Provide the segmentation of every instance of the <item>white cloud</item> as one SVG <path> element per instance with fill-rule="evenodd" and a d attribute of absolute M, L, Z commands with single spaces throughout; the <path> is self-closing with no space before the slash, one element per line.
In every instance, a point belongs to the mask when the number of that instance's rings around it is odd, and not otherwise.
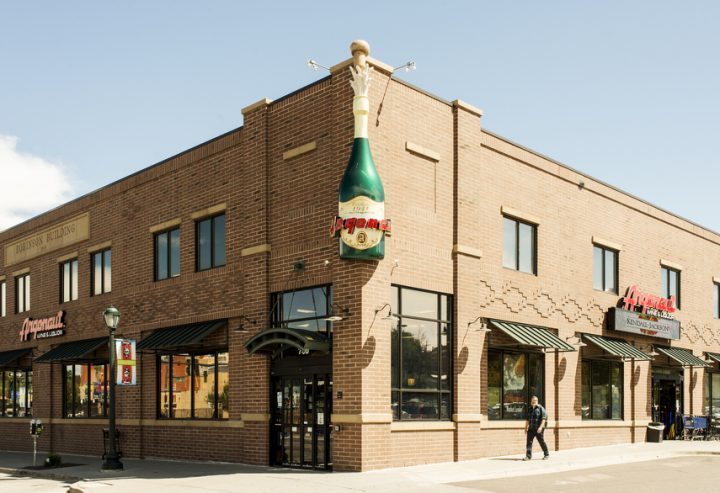
<path fill-rule="evenodd" d="M 66 170 L 61 164 L 52 162 L 38 156 L 18 151 L 17 146 L 19 139 L 13 136 L 0 135 L 0 231 L 12 226 L 39 213 L 46 211 L 66 201 L 71 198 L 72 188 L 69 181 Z"/>

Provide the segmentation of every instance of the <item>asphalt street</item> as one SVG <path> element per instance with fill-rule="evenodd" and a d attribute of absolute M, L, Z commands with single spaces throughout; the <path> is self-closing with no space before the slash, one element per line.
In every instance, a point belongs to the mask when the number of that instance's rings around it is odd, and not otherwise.
<path fill-rule="evenodd" d="M 667 459 L 550 474 L 488 480 L 452 483 L 453 485 L 484 493 L 515 493 L 521 491 L 562 493 L 567 492 L 595 493 L 600 492 L 664 493 L 670 491 L 680 491 L 696 493 L 717 492 L 720 484 L 720 456 L 686 456 Z"/>

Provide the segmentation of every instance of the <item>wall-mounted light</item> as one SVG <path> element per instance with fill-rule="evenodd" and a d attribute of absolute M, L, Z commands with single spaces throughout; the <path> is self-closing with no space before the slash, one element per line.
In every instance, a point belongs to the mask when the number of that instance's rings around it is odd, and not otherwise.
<path fill-rule="evenodd" d="M 484 317 L 480 316 L 467 324 L 468 328 L 474 324 L 478 324 L 477 328 L 474 328 L 475 332 L 489 333 L 492 330 L 488 326 Z"/>
<path fill-rule="evenodd" d="M 375 310 L 375 314 L 377 317 L 377 314 L 383 311 L 387 308 L 388 311 L 386 315 L 382 316 L 381 319 L 386 320 L 390 320 L 394 319 L 399 318 L 396 314 L 392 313 L 392 308 L 390 304 L 391 303 L 385 303 L 380 307 L 376 309 Z"/>
<path fill-rule="evenodd" d="M 574 335 L 567 338 L 566 337 L 566 342 L 576 347 L 586 347 L 587 345 L 582 339 L 582 337 L 578 335 Z"/>
<path fill-rule="evenodd" d="M 251 319 L 244 315 L 240 315 L 240 324 L 236 329 L 235 327 L 234 332 L 245 333 L 243 332 L 248 332 L 248 330 L 243 322 L 248 322 L 252 324 L 252 325 L 256 325 L 257 323 L 256 319 Z"/>
<path fill-rule="evenodd" d="M 409 61 L 404 64 L 398 67 L 392 69 L 393 73 L 399 70 L 403 70 L 406 72 L 408 72 L 416 70 L 416 62 L 414 61 Z"/>
<path fill-rule="evenodd" d="M 297 273 L 302 273 L 305 271 L 306 261 L 304 260 L 300 260 L 293 263 L 293 271 Z"/>
<path fill-rule="evenodd" d="M 343 320 L 350 315 L 350 311 L 348 307 L 341 307 L 337 304 L 333 302 L 330 312 L 328 316 L 324 318 L 325 321 L 334 322 L 338 322 Z"/>
<path fill-rule="evenodd" d="M 324 66 L 312 59 L 308 59 L 307 62 L 307 66 L 312 70 L 316 71 L 320 68 L 324 69 L 325 70 L 330 71 L 330 68 Z"/>

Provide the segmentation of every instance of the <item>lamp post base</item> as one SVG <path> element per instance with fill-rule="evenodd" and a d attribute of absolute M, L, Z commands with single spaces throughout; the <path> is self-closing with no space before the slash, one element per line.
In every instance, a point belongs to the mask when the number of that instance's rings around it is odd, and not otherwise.
<path fill-rule="evenodd" d="M 122 470 L 124 467 L 122 462 L 116 457 L 107 457 L 103 462 L 101 468 L 103 470 Z"/>

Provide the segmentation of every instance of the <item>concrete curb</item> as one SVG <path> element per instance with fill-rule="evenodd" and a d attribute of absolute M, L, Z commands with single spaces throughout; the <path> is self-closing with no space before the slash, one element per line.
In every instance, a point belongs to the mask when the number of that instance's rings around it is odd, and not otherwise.
<path fill-rule="evenodd" d="M 20 468 L 0 467 L 0 473 L 12 474 L 16 476 L 35 477 L 45 479 L 60 480 L 58 481 L 73 482 L 82 481 L 84 478 L 67 474 L 61 474 L 53 472 L 40 470 L 31 470 Z"/>

